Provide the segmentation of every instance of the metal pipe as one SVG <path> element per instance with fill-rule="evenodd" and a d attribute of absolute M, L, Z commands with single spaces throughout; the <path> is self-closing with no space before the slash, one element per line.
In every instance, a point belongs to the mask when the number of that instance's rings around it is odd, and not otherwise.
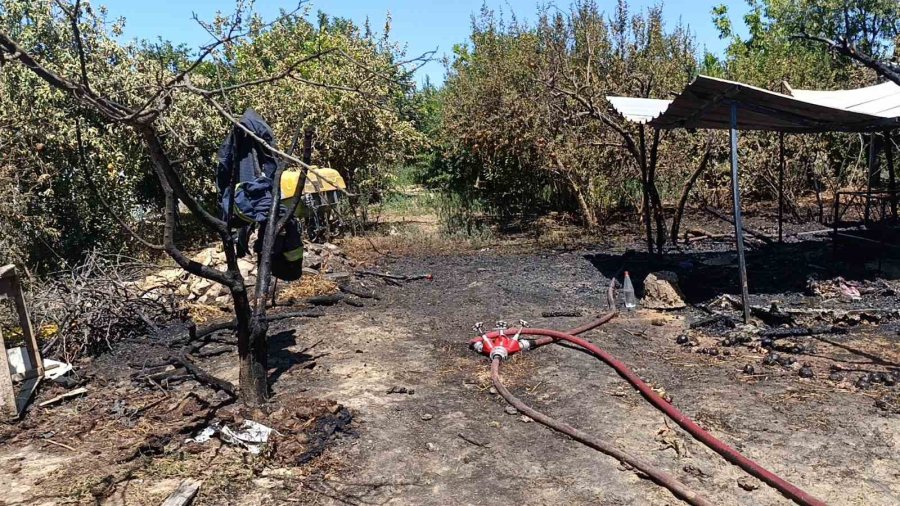
<path fill-rule="evenodd" d="M 890 200 L 891 208 L 892 218 L 897 219 L 898 206 L 896 188 L 896 182 L 894 162 L 894 152 L 893 131 L 889 130 L 884 132 L 885 152 L 889 179 L 888 183 L 891 196 Z"/>
<path fill-rule="evenodd" d="M 869 133 L 869 141 L 868 160 L 866 196 L 864 212 L 864 221 L 866 226 L 868 227 L 870 222 L 871 208 L 871 202 L 872 184 L 874 176 L 874 172 L 876 161 L 876 156 L 875 133 Z"/>
<path fill-rule="evenodd" d="M 785 166 L 784 139 L 784 132 L 779 132 L 779 157 L 780 161 L 779 166 L 778 189 L 778 239 L 779 243 L 783 243 L 783 190 Z"/>
<path fill-rule="evenodd" d="M 735 236 L 739 265 L 739 273 L 743 311 L 743 323 L 749 323 L 750 317 L 750 309 L 746 268 L 744 249 L 743 230 L 741 211 L 739 179 L 738 164 L 737 109 L 737 102 L 731 101 L 731 126 L 730 130 L 731 152 L 731 171 Z"/>

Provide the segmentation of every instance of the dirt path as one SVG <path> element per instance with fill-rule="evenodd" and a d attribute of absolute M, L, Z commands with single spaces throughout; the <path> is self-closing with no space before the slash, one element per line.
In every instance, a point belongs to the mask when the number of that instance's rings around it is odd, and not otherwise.
<path fill-rule="evenodd" d="M 542 310 L 581 309 L 587 316 L 602 312 L 606 282 L 582 252 L 498 256 L 486 251 L 477 255 L 399 260 L 381 267 L 400 273 L 432 272 L 435 280 L 379 289 L 382 299 L 369 302 L 364 309 L 342 307 L 298 327 L 280 326 L 273 363 L 284 367 L 276 372 L 273 392 L 282 403 L 298 396 L 330 397 L 354 409 L 356 437 L 346 437 L 329 450 L 329 457 L 341 463 L 341 470 L 309 482 L 302 501 L 349 504 L 669 504 L 678 502 L 667 492 L 604 456 L 506 410 L 504 401 L 489 391 L 488 362 L 464 348 L 474 322 L 525 319 L 536 326 L 565 329 L 582 320 L 539 318 Z M 649 323 L 656 315 L 640 313 L 625 315 L 587 337 L 633 366 L 644 377 L 673 396 L 674 403 L 717 436 L 782 476 L 832 504 L 896 504 L 900 498 L 899 420 L 874 409 L 872 399 L 860 393 L 837 390 L 821 382 L 799 380 L 794 372 L 780 371 L 749 379 L 740 372 L 745 362 L 760 360 L 758 355 L 714 357 L 686 353 L 673 341 L 684 325 L 683 316 L 669 316 L 661 327 Z M 789 504 L 787 500 L 765 486 L 748 492 L 737 485 L 744 473 L 694 441 L 647 404 L 625 382 L 593 358 L 577 352 L 552 346 L 514 359 L 503 368 L 511 389 L 533 406 L 654 462 L 720 504 Z M 268 493 L 262 503 L 298 496 L 292 491 Z M 404 387 L 414 393 L 387 393 L 393 387 Z"/>
<path fill-rule="evenodd" d="M 643 256 L 591 250 L 553 251 L 532 247 L 526 255 L 488 250 L 382 261 L 377 268 L 400 274 L 432 273 L 435 279 L 391 286 L 372 280 L 380 299 L 363 299 L 364 307 L 332 305 L 321 318 L 278 321 L 270 331 L 272 409 L 302 408 L 328 397 L 353 411 L 352 431 L 333 440 L 321 457 L 299 467 L 289 444 L 305 448 L 307 442 L 279 440 L 281 460 L 255 459 L 225 444 L 184 445 L 184 439 L 206 425 L 212 391 L 183 382 L 166 394 L 133 380 L 127 363 L 148 360 L 145 343 L 118 347 L 86 370 L 112 371 L 90 378 L 91 395 L 54 408 L 32 410 L 20 424 L 5 426 L 0 436 L 0 504 L 157 504 L 184 478 L 204 479 L 197 505 L 342 504 L 605 504 L 681 504 L 671 494 L 604 456 L 515 413 L 490 388 L 488 361 L 465 348 L 475 322 L 528 320 L 532 326 L 568 329 L 604 311 L 608 278 L 627 262 L 633 272 L 656 268 Z M 719 354 L 711 357 L 675 343 L 684 330 L 688 314 L 639 311 L 625 314 L 585 336 L 627 363 L 702 426 L 749 457 L 832 505 L 891 505 L 900 503 L 900 416 L 875 406 L 875 397 L 886 392 L 881 385 L 858 391 L 851 384 L 865 371 L 900 369 L 897 319 L 855 326 L 849 334 L 819 337 L 816 352 L 796 358 L 815 362 L 816 378 L 800 379 L 795 367 L 761 366 L 762 351 L 747 346 L 717 347 Z M 506 385 L 530 405 L 592 434 L 603 437 L 665 469 L 718 504 L 771 505 L 791 503 L 696 442 L 658 412 L 607 367 L 588 355 L 554 345 L 514 357 L 502 367 Z M 750 258 L 755 303 L 766 305 L 775 297 L 786 304 L 805 304 L 801 289 L 807 273 L 786 262 L 756 252 Z M 687 258 L 668 258 L 694 274 L 681 282 L 686 295 L 697 300 L 734 282 L 727 252 L 710 251 Z M 203 366 L 226 380 L 238 380 L 234 349 L 225 347 L 226 353 L 203 360 Z M 897 296 L 880 290 L 861 303 L 891 307 Z M 829 363 L 853 371 L 842 384 L 827 381 Z M 812 263 L 821 248 L 812 243 L 793 256 L 797 263 Z M 541 318 L 542 311 L 581 310 L 584 318 Z M 746 364 L 756 365 L 756 375 L 741 372 Z M 154 404 L 159 412 L 135 414 Z M 703 347 L 716 344 L 706 335 Z"/>

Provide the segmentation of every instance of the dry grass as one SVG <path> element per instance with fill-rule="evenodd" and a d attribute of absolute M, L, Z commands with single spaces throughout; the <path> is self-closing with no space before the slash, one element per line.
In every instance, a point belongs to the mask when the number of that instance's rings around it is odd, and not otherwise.
<path fill-rule="evenodd" d="M 304 276 L 296 282 L 278 284 L 278 301 L 283 304 L 319 295 L 329 295 L 337 292 L 338 288 L 336 284 L 322 276 L 317 275 L 313 276 Z M 191 303 L 187 302 L 184 306 L 193 321 L 200 324 L 219 319 L 230 312 L 230 309 L 215 305 Z"/>
<path fill-rule="evenodd" d="M 189 317 L 197 324 L 202 324 L 212 320 L 220 319 L 226 312 L 222 307 L 213 305 L 192 303 L 187 303 L 185 307 L 186 307 Z"/>
<path fill-rule="evenodd" d="M 279 286 L 277 294 L 279 301 L 288 301 L 292 299 L 297 300 L 320 295 L 329 295 L 335 293 L 338 289 L 337 285 L 333 282 L 319 275 L 313 276 L 303 276 L 300 280 Z"/>
<path fill-rule="evenodd" d="M 364 265 L 369 265 L 386 256 L 410 256 L 414 257 L 471 254 L 488 248 L 497 254 L 518 253 L 560 248 L 574 249 L 597 243 L 599 237 L 597 233 L 576 225 L 559 215 L 554 214 L 523 225 L 519 231 L 499 233 L 493 230 L 469 236 L 464 233 L 449 235 L 439 227 L 434 216 L 424 215 L 392 217 L 393 221 L 382 223 L 380 232 L 364 236 L 348 237 L 339 243 L 349 258 Z"/>

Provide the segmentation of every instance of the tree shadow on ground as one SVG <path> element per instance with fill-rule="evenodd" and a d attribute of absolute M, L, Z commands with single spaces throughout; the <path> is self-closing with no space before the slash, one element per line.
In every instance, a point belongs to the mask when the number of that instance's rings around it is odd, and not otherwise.
<path fill-rule="evenodd" d="M 292 329 L 279 332 L 269 337 L 269 383 L 270 387 L 276 383 L 281 376 L 296 366 L 311 369 L 315 367 L 317 359 L 328 355 L 328 353 L 322 353 L 314 355 L 308 352 L 323 341 L 320 340 L 310 344 L 298 351 L 291 349 L 298 346 L 296 331 Z"/>
<path fill-rule="evenodd" d="M 898 363 L 875 354 L 860 349 L 850 344 L 842 343 L 835 339 L 829 338 L 822 336 L 812 336 L 814 339 L 842 349 L 852 354 L 869 360 L 869 362 L 851 362 L 855 365 L 874 365 L 892 368 L 900 368 L 900 363 Z M 857 369 L 861 371 L 872 372 L 871 370 Z"/>
<path fill-rule="evenodd" d="M 760 245 L 746 250 L 746 259 L 750 295 L 797 293 L 805 292 L 809 278 L 829 279 L 838 276 L 851 280 L 898 279 L 900 274 L 896 269 L 878 270 L 888 262 L 900 260 L 896 253 L 886 253 L 877 247 L 868 247 L 855 244 L 842 245 L 836 251 L 831 241 L 809 240 L 793 243 Z M 695 304 L 725 293 L 740 294 L 737 255 L 732 244 L 723 244 L 721 251 L 701 252 L 670 252 L 662 256 L 629 250 L 623 254 L 596 253 L 585 256 L 603 276 L 621 278 L 623 271 L 629 271 L 638 296 L 642 296 L 642 280 L 651 272 L 662 270 L 674 271 L 679 277 L 679 283 L 687 303 Z"/>
<path fill-rule="evenodd" d="M 404 487 L 421 486 L 423 485 L 416 481 L 405 482 L 401 481 L 352 482 L 335 479 L 329 480 L 311 480 L 307 482 L 308 489 L 314 493 L 342 504 L 357 505 L 379 505 L 393 501 L 398 491 Z"/>

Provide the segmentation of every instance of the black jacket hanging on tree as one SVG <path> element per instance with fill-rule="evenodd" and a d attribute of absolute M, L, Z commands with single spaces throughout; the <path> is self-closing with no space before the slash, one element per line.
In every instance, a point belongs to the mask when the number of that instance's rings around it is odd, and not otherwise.
<path fill-rule="evenodd" d="M 259 224 L 260 234 L 253 247 L 257 254 L 261 252 L 263 236 L 272 202 L 273 177 L 281 161 L 262 144 L 250 135 L 247 130 L 273 148 L 277 147 L 273 130 L 253 109 L 247 109 L 239 121 L 241 127 L 235 126 L 223 143 L 219 151 L 219 163 L 217 169 L 216 180 L 219 191 L 222 216 L 230 227 L 238 228 L 238 248 L 240 257 L 247 252 L 251 228 Z M 289 281 L 299 279 L 302 273 L 303 244 L 299 221 L 291 215 L 280 234 L 276 236 L 272 254 L 272 273 L 276 278 Z M 288 210 L 279 204 L 278 217 L 283 216 Z"/>

